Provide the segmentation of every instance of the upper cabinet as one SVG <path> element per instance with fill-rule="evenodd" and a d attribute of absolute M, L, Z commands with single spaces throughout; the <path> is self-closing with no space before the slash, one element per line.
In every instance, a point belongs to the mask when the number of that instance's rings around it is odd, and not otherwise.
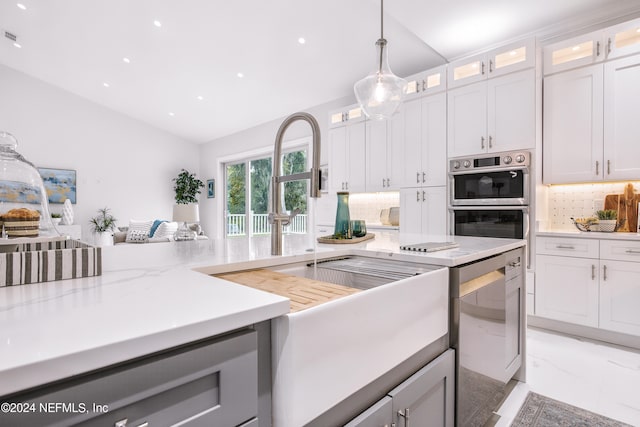
<path fill-rule="evenodd" d="M 361 192 L 365 191 L 365 124 L 364 115 L 358 106 L 353 106 L 329 114 L 329 127 L 328 157 L 330 170 L 329 178 L 330 190 L 335 191 L 344 191 Z"/>
<path fill-rule="evenodd" d="M 535 70 L 532 68 L 454 89 L 448 91 L 448 156 L 453 157 L 521 149 L 535 148 Z"/>
<path fill-rule="evenodd" d="M 596 31 L 556 43 L 545 47 L 543 56 L 544 60 L 544 74 L 547 75 L 607 60 L 634 54 L 640 52 L 640 18 L 632 21 L 627 22 L 601 30 Z"/>
<path fill-rule="evenodd" d="M 509 73 L 524 69 L 533 67 L 535 64 L 535 39 L 528 39 L 497 48 L 486 53 L 462 59 L 451 63 L 448 68 L 448 73 L 447 88 L 453 88 Z"/>
<path fill-rule="evenodd" d="M 586 56 L 573 60 L 582 63 L 588 58 L 590 62 L 602 62 L 560 72 L 544 77 L 543 136 L 543 182 L 547 184 L 572 183 L 602 181 L 636 180 L 640 178 L 640 145 L 637 138 L 640 133 L 640 122 L 637 118 L 637 113 L 640 109 L 640 55 L 627 55 L 640 51 L 640 35 L 637 31 L 640 21 L 636 20 L 592 34 L 609 35 L 601 40 L 599 54 L 597 41 L 591 56 Z M 545 61 L 545 70 L 557 71 L 576 66 L 570 62 L 551 64 Z M 545 47 L 544 58 L 552 61 L 554 53 L 560 51 L 560 43 Z M 579 40 L 575 38 L 569 41 L 576 47 Z M 639 35 L 630 34 L 631 29 Z M 561 49 L 570 47 L 570 43 Z M 583 37 L 582 43 L 587 43 Z"/>
<path fill-rule="evenodd" d="M 390 120 L 366 120 L 366 163 L 365 167 L 366 177 L 366 192 L 398 190 L 401 182 L 403 169 L 402 162 L 404 145 L 400 125 L 403 117 L 398 113 Z"/>
<path fill-rule="evenodd" d="M 407 84 L 406 100 L 408 100 L 420 97 L 424 95 L 445 91 L 447 87 L 446 81 L 447 77 L 447 69 L 446 65 L 441 66 L 406 78 Z"/>

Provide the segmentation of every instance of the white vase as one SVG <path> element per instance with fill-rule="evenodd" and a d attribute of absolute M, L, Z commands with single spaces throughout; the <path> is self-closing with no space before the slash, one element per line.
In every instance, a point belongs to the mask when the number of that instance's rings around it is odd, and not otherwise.
<path fill-rule="evenodd" d="M 62 219 L 61 224 L 64 225 L 72 225 L 73 223 L 74 218 L 74 214 L 71 201 L 68 199 L 64 202 L 62 210 Z"/>
<path fill-rule="evenodd" d="M 99 247 L 109 246 L 114 246 L 113 233 L 108 231 L 107 232 L 97 233 L 94 234 L 94 242 L 95 246 L 101 246 Z"/>

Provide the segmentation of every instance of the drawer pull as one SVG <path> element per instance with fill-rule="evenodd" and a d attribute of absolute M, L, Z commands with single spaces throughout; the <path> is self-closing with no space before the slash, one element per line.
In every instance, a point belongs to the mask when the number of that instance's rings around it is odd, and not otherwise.
<path fill-rule="evenodd" d="M 405 422 L 405 427 L 409 427 L 409 417 L 410 419 L 409 412 L 409 408 L 405 408 L 404 411 L 398 411 L 398 416 L 404 418 Z"/>
<path fill-rule="evenodd" d="M 592 264 L 592 274 L 591 276 L 592 280 L 595 280 L 595 269 L 596 271 L 595 265 Z"/>
<path fill-rule="evenodd" d="M 568 249 L 575 250 L 575 247 L 571 245 L 556 245 L 556 248 L 559 249 Z"/>
<path fill-rule="evenodd" d="M 640 250 L 637 250 L 629 249 L 625 251 L 626 253 L 633 254 L 640 254 Z"/>
<path fill-rule="evenodd" d="M 603 267 L 603 278 L 605 282 L 607 279 L 607 267 L 605 264 Z"/>
<path fill-rule="evenodd" d="M 147 422 L 145 422 L 141 424 L 136 427 L 149 427 L 149 423 Z"/>

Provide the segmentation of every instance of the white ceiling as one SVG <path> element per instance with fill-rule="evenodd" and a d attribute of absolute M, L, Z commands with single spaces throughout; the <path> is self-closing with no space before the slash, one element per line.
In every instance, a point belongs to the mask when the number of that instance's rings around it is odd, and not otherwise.
<path fill-rule="evenodd" d="M 374 68 L 375 43 L 380 31 L 378 0 L 182 0 L 0 0 L 0 28 L 18 36 L 19 49 L 4 37 L 0 37 L 0 63 L 194 142 L 203 143 L 319 104 L 352 95 L 352 84 Z M 390 0 L 385 5 L 385 36 L 388 40 L 390 64 L 395 73 L 406 76 L 442 63 L 441 55 L 448 60 L 525 35 L 557 32 L 638 13 L 640 9 L 640 0 Z M 304 45 L 298 43 L 299 36 L 307 39 Z M 154 26 L 154 20 L 161 21 L 162 27 Z M 27 10 L 16 7 L 21 2 Z"/>

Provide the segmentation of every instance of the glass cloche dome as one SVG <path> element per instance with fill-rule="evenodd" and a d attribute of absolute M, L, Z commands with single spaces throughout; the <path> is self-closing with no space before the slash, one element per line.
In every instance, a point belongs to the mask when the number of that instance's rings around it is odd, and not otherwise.
<path fill-rule="evenodd" d="M 33 237 L 57 237 L 59 234 L 52 223 L 49 209 L 48 198 L 41 176 L 33 164 L 16 151 L 17 141 L 15 137 L 9 133 L 0 130 L 0 220 L 2 224 L 2 238 Z"/>

